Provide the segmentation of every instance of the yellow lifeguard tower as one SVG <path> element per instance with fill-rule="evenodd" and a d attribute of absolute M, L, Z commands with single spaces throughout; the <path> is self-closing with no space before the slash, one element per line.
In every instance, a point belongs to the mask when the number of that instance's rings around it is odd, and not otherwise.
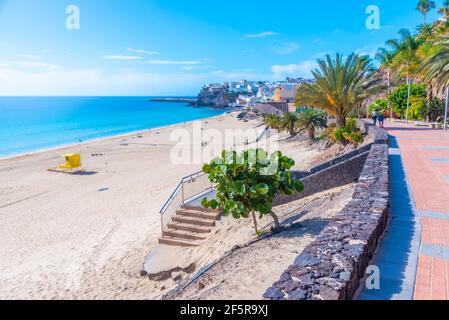
<path fill-rule="evenodd" d="M 65 154 L 64 157 L 66 161 L 66 163 L 62 165 L 56 166 L 58 167 L 47 169 L 50 171 L 71 172 L 76 169 L 77 169 L 81 168 L 82 164 L 81 163 L 81 158 L 80 154 Z"/>

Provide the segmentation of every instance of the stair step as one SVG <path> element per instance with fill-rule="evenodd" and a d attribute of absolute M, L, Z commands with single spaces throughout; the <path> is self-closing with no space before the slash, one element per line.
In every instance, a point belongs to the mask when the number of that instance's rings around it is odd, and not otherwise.
<path fill-rule="evenodd" d="M 200 211 L 188 209 L 181 209 L 177 211 L 177 215 L 180 216 L 184 216 L 197 218 L 209 220 L 218 220 L 218 219 L 220 215 L 218 212 L 210 212 Z"/>
<path fill-rule="evenodd" d="M 176 215 L 172 220 L 174 222 L 184 223 L 187 224 L 203 226 L 208 226 L 212 227 L 215 226 L 215 221 L 213 220 L 209 220 L 197 218 L 181 216 Z"/>
<path fill-rule="evenodd" d="M 167 230 L 180 230 L 193 232 L 200 233 L 209 233 L 211 232 L 211 228 L 206 226 L 201 226 L 189 224 L 182 223 L 176 222 L 172 222 L 167 226 Z"/>
<path fill-rule="evenodd" d="M 184 205 L 180 207 L 182 208 L 181 209 L 191 210 L 198 211 L 207 212 L 218 213 L 216 214 L 220 213 L 220 210 L 216 209 L 212 209 L 208 208 L 198 207 L 186 205 Z"/>
<path fill-rule="evenodd" d="M 205 233 L 201 233 L 189 231 L 182 230 L 168 229 L 163 232 L 163 237 L 169 237 L 185 239 L 190 240 L 202 240 L 206 239 Z"/>
<path fill-rule="evenodd" d="M 161 238 L 159 238 L 159 243 L 162 244 L 174 246 L 189 247 L 197 247 L 200 245 L 199 241 L 195 241 L 184 239 L 173 237 L 169 237 L 165 236 Z"/>

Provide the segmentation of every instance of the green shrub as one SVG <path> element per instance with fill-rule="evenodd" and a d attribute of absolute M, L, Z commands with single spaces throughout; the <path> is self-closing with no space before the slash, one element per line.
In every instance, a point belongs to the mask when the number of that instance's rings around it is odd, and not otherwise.
<path fill-rule="evenodd" d="M 374 102 L 368 107 L 368 111 L 370 114 L 374 112 L 375 111 L 379 111 L 377 112 L 383 113 L 387 112 L 388 108 L 388 101 L 385 99 L 379 99 Z"/>
<path fill-rule="evenodd" d="M 423 116 L 422 118 L 423 110 L 427 102 L 427 98 L 413 98 L 410 103 L 409 112 L 409 119 L 416 120 L 423 120 L 424 118 Z"/>
<path fill-rule="evenodd" d="M 261 217 L 270 214 L 274 221 L 274 229 L 280 228 L 277 216 L 272 212 L 273 202 L 276 195 L 290 195 L 303 191 L 304 187 L 301 181 L 294 179 L 291 170 L 295 164 L 294 160 L 285 156 L 280 152 L 276 152 L 270 155 L 262 149 L 252 149 L 239 154 L 234 151 L 223 151 L 221 157 L 217 157 L 209 164 L 203 165 L 203 170 L 208 176 L 210 181 L 216 185 L 216 199 L 211 200 L 203 199 L 202 206 L 206 208 L 221 209 L 225 215 L 232 215 L 235 219 L 248 218 L 252 214 L 257 234 L 258 232 L 255 213 L 259 213 Z"/>
<path fill-rule="evenodd" d="M 330 126 L 323 132 L 320 138 L 326 141 L 330 144 L 339 143 L 345 145 L 351 143 L 356 147 L 364 141 L 364 136 L 360 130 L 357 126 L 357 119 L 348 119 L 346 126 L 342 128 L 338 128 L 336 125 Z"/>
<path fill-rule="evenodd" d="M 445 111 L 445 101 L 442 99 L 437 98 L 433 98 L 433 99 L 426 101 L 426 102 L 421 110 L 421 114 L 420 116 L 424 119 L 428 120 L 431 122 L 435 122 L 440 118 L 444 117 Z"/>
<path fill-rule="evenodd" d="M 406 116 L 405 115 L 407 107 L 408 87 L 407 83 L 398 87 L 393 91 L 389 97 L 389 99 L 392 104 L 394 112 L 402 116 Z M 417 101 L 420 99 L 425 99 L 427 96 L 427 92 L 425 86 L 420 84 L 412 84 L 410 92 L 410 106 L 413 101 Z M 410 112 L 409 115 L 410 117 Z"/>
<path fill-rule="evenodd" d="M 353 118 L 351 118 L 347 120 L 345 128 L 349 130 L 350 131 L 355 131 L 359 130 L 358 126 L 357 125 L 357 119 Z"/>

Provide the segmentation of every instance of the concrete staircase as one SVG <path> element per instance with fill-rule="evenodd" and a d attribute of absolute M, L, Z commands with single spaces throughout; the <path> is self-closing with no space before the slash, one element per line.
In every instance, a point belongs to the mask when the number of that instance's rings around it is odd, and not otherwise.
<path fill-rule="evenodd" d="M 205 240 L 218 220 L 219 220 L 221 215 L 219 211 L 197 207 L 189 206 L 183 206 L 177 210 L 176 214 L 170 223 L 166 227 L 163 232 L 162 237 L 159 238 L 159 243 L 162 244 L 174 246 L 189 247 L 196 247 L 200 245 L 203 240 Z"/>

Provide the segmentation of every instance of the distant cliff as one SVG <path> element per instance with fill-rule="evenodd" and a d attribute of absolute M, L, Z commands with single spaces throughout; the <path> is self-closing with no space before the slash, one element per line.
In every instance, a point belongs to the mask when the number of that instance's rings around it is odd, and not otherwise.
<path fill-rule="evenodd" d="M 228 108 L 231 103 L 235 102 L 237 96 L 233 93 L 230 92 L 228 86 L 218 85 L 210 85 L 203 87 L 197 97 L 195 106 L 205 106 L 217 108 Z"/>

